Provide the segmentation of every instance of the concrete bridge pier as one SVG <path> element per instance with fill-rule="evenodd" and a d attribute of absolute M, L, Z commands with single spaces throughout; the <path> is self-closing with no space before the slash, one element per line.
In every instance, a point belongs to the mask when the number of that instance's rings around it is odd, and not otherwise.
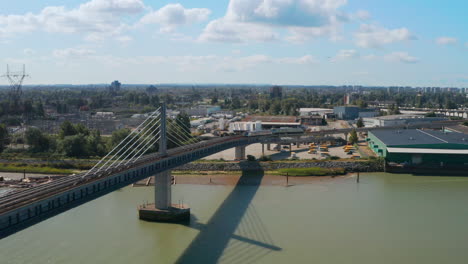
<path fill-rule="evenodd" d="M 267 150 L 270 151 L 271 151 L 271 145 L 269 142 L 267 145 Z"/>
<path fill-rule="evenodd" d="M 165 210 L 171 207 L 172 189 L 171 190 L 172 183 L 171 178 L 172 180 L 171 171 L 166 171 L 155 175 L 155 206 L 156 208 L 161 210 Z"/>
<path fill-rule="evenodd" d="M 245 160 L 246 158 L 246 148 L 245 146 L 241 146 L 239 147 L 235 147 L 235 160 L 241 161 L 239 160 Z"/>

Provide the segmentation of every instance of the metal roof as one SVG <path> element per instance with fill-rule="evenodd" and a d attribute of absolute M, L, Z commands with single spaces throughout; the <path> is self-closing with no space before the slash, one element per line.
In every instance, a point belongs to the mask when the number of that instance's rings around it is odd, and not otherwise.
<path fill-rule="evenodd" d="M 271 123 L 297 123 L 297 117 L 293 116 L 260 116 L 250 115 L 252 116 L 247 116 L 243 121 L 251 122 L 262 121 L 260 122 Z"/>
<path fill-rule="evenodd" d="M 468 154 L 468 149 L 437 149 L 417 148 L 387 148 L 388 153 L 400 153 L 419 154 Z"/>
<path fill-rule="evenodd" d="M 388 146 L 412 145 L 433 144 L 447 144 L 447 143 L 468 145 L 468 135 L 459 133 L 450 133 L 439 131 L 430 130 L 408 129 L 396 130 L 375 130 L 370 132 Z"/>

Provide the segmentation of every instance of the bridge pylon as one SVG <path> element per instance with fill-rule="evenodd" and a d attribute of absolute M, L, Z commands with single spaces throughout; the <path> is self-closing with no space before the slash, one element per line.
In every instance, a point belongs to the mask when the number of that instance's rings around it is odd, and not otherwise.
<path fill-rule="evenodd" d="M 189 221 L 190 217 L 190 209 L 187 205 L 179 204 L 172 204 L 172 178 L 171 171 L 168 170 L 163 172 L 159 173 L 154 176 L 155 180 L 155 203 L 142 205 L 139 208 L 139 216 L 141 220 L 160 222 L 174 222 Z M 161 106 L 160 125 L 159 153 L 162 157 L 167 155 L 167 126 L 166 105 L 164 102 Z"/>

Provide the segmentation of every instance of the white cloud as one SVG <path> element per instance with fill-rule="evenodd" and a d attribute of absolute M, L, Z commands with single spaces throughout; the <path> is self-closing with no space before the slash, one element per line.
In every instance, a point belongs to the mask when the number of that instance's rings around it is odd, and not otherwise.
<path fill-rule="evenodd" d="M 168 4 L 160 9 L 149 13 L 144 16 L 140 21 L 141 24 L 158 24 L 162 26 L 161 31 L 164 32 L 171 32 L 178 26 L 200 22 L 204 21 L 208 19 L 211 12 L 209 9 L 203 8 L 196 8 L 188 9 L 184 8 L 181 4 Z"/>
<path fill-rule="evenodd" d="M 420 61 L 419 58 L 414 57 L 405 52 L 392 52 L 394 53 L 389 54 L 384 57 L 385 60 L 393 62 L 399 62 L 411 64 L 412 63 L 416 63 Z"/>
<path fill-rule="evenodd" d="M 451 37 L 440 37 L 436 39 L 436 43 L 439 45 L 453 45 L 458 43 L 458 39 Z"/>
<path fill-rule="evenodd" d="M 358 11 L 350 15 L 351 17 L 351 19 L 358 20 L 367 20 L 371 18 L 371 14 L 368 11 L 364 10 L 358 10 Z"/>
<path fill-rule="evenodd" d="M 94 50 L 82 48 L 68 48 L 64 49 L 58 49 L 53 51 L 53 56 L 56 58 L 62 59 L 75 58 L 81 58 L 90 56 L 96 54 Z"/>
<path fill-rule="evenodd" d="M 267 41 L 271 41 L 279 39 L 279 34 L 274 31 L 270 27 L 263 25 L 258 24 L 248 23 L 235 22 L 224 19 L 217 19 L 219 20 L 214 20 L 208 23 L 203 32 L 200 36 L 198 40 L 204 41 L 227 42 L 245 42 L 250 40 L 263 42 Z"/>
<path fill-rule="evenodd" d="M 358 52 L 359 51 L 357 51 L 353 49 L 348 49 L 350 50 L 340 50 L 337 54 L 332 60 L 333 61 L 338 61 L 350 59 L 354 59 L 359 57 L 360 56 Z"/>
<path fill-rule="evenodd" d="M 375 25 L 365 24 L 361 24 L 359 31 L 355 33 L 355 40 L 356 44 L 360 47 L 369 48 L 377 48 L 389 44 L 397 42 L 413 40 L 416 38 L 407 28 L 389 29 L 381 27 Z"/>
<path fill-rule="evenodd" d="M 54 51 L 54 57 L 60 61 L 67 57 L 67 63 L 71 64 L 76 60 L 88 59 L 95 64 L 102 64 L 108 67 L 116 68 L 130 65 L 137 66 L 145 65 L 147 67 L 154 65 L 173 68 L 178 71 L 185 72 L 211 71 L 215 72 L 219 71 L 226 72 L 238 72 L 243 71 L 260 66 L 269 65 L 312 65 L 319 62 L 311 55 L 306 55 L 298 57 L 273 57 L 261 54 L 245 56 L 234 55 L 226 56 L 209 55 L 201 56 L 151 56 L 123 57 L 104 55 L 97 55 L 94 50 L 80 49 L 66 49 Z"/>
<path fill-rule="evenodd" d="M 375 54 L 369 54 L 362 57 L 364 60 L 374 60 L 378 58 Z"/>
<path fill-rule="evenodd" d="M 314 64 L 319 62 L 316 58 L 310 55 L 304 55 L 306 56 L 298 57 L 291 57 L 281 58 L 277 60 L 278 63 L 293 64 L 305 65 L 308 64 Z"/>
<path fill-rule="evenodd" d="M 31 56 L 35 54 L 36 53 L 35 50 L 34 50 L 30 48 L 27 48 L 23 50 L 23 54 L 27 56 Z"/>
<path fill-rule="evenodd" d="M 226 15 L 222 18 L 211 21 L 205 28 L 199 39 L 203 41 L 217 41 L 242 42 L 251 40 L 256 41 L 270 41 L 279 39 L 279 34 L 276 29 L 287 28 L 291 34 L 287 39 L 296 42 L 302 42 L 308 39 L 316 37 L 329 36 L 336 40 L 341 24 L 349 20 L 350 15 L 340 12 L 338 9 L 346 4 L 348 0 L 230 0 Z"/>
<path fill-rule="evenodd" d="M 115 39 L 121 43 L 121 44 L 126 45 L 132 41 L 133 41 L 133 38 L 129 36 L 125 35 L 121 35 L 123 36 L 119 36 Z"/>
<path fill-rule="evenodd" d="M 52 6 L 46 7 L 36 14 L 30 13 L 22 15 L 0 15 L 0 38 L 11 36 L 16 33 L 20 33 L 36 31 L 42 31 L 56 33 L 78 33 L 85 34 L 90 39 L 97 39 L 100 35 L 110 36 L 120 34 L 125 24 L 121 22 L 122 16 L 129 15 L 134 15 L 143 12 L 145 7 L 142 0 L 92 0 L 72 9 L 68 9 L 63 6 Z"/>
<path fill-rule="evenodd" d="M 229 4 L 226 16 L 228 20 L 251 23 L 256 23 L 275 24 L 283 26 L 291 26 L 320 27 L 329 24 L 331 18 L 338 15 L 336 9 L 346 4 L 347 0 L 231 0 Z"/>

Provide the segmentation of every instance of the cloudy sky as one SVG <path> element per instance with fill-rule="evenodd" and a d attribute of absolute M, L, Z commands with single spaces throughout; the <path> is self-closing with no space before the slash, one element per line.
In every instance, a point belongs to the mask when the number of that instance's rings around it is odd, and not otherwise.
<path fill-rule="evenodd" d="M 24 63 L 30 76 L 26 84 L 68 84 L 109 83 L 116 78 L 124 83 L 239 83 L 327 85 L 395 85 L 468 87 L 468 2 L 464 0 L 377 0 L 182 0 L 178 1 L 120 0 L 50 0 L 46 1 L 24 0 L 0 0 L 0 68 L 3 73 L 8 63 L 15 69 Z M 0 84 L 7 81 L 2 78 Z"/>

